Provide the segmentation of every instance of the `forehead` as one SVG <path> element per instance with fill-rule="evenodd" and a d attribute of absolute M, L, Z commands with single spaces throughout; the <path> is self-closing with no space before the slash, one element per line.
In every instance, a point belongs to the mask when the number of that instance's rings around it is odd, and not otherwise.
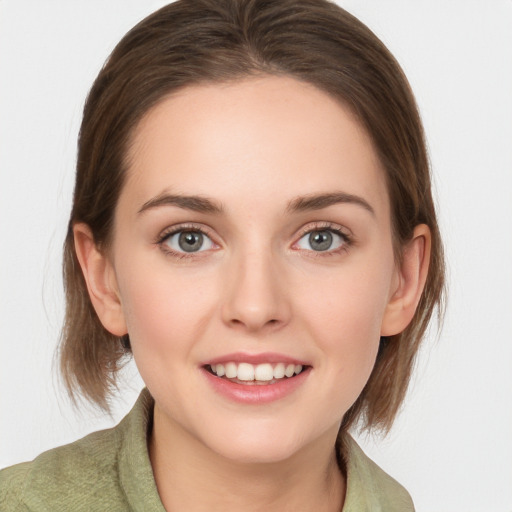
<path fill-rule="evenodd" d="M 264 76 L 225 84 L 208 84 L 185 88 L 164 99 L 146 114 L 134 131 L 128 155 L 128 176 L 126 187 L 135 200 L 140 203 L 168 189 L 180 193 L 212 196 L 228 206 L 237 202 L 254 203 L 261 197 L 280 204 L 295 196 L 338 190 L 365 197 L 378 209 L 388 210 L 385 176 L 368 135 L 357 119 L 345 105 L 313 86 L 289 77 Z"/>

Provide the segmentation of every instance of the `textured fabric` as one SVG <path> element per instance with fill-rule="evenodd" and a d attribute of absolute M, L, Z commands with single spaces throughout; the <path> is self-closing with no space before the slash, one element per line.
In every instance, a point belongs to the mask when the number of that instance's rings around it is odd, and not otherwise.
<path fill-rule="evenodd" d="M 115 428 L 94 433 L 74 443 L 45 452 L 31 462 L 19 464 L 0 471 L 0 511 L 5 512 L 124 511 L 165 512 L 157 491 L 148 454 L 146 441 L 152 415 L 153 401 L 147 390 L 144 390 L 132 410 Z M 347 452 L 343 457 L 347 465 L 347 492 L 343 512 L 414 512 L 414 507 L 407 491 L 368 458 L 350 437 L 346 442 Z"/>

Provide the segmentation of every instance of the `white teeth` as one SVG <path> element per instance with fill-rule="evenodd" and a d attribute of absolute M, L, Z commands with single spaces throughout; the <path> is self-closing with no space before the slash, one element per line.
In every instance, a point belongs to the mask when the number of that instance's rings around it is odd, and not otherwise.
<path fill-rule="evenodd" d="M 246 381 L 250 381 L 254 380 L 255 373 L 255 369 L 254 366 L 248 363 L 240 363 L 238 366 L 238 372 L 237 377 L 239 380 Z"/>
<path fill-rule="evenodd" d="M 235 363 L 231 362 L 226 364 L 225 369 L 225 374 L 227 378 L 236 378 L 237 376 L 237 366 Z"/>
<path fill-rule="evenodd" d="M 286 366 L 285 373 L 286 377 L 290 377 L 289 378 L 293 376 L 295 372 L 295 365 L 291 364 L 289 364 Z"/>
<path fill-rule="evenodd" d="M 216 364 L 210 366 L 213 373 L 220 377 L 224 376 L 229 379 L 237 379 L 241 381 L 257 381 L 268 382 L 274 379 L 281 379 L 285 377 L 290 378 L 297 374 L 301 373 L 303 369 L 302 365 L 287 364 L 283 363 L 278 363 L 274 366 L 269 363 L 265 363 L 257 365 L 253 365 L 249 363 L 241 363 L 237 364 L 233 362 L 229 362 L 225 364 Z"/>
<path fill-rule="evenodd" d="M 283 378 L 285 375 L 285 366 L 283 363 L 279 363 L 274 367 L 273 374 L 274 378 L 279 379 Z"/>
<path fill-rule="evenodd" d="M 256 366 L 255 371 L 255 380 L 264 381 L 270 381 L 274 378 L 272 365 L 268 364 L 261 364 Z"/>

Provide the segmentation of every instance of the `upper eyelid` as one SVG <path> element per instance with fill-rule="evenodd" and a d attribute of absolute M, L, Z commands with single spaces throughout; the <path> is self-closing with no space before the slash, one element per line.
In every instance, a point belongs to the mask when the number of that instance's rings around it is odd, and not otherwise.
<path fill-rule="evenodd" d="M 203 224 L 190 223 L 186 222 L 187 223 L 176 224 L 178 225 L 169 226 L 160 231 L 157 237 L 157 241 L 162 241 L 174 234 L 184 231 L 197 231 L 211 238 L 212 238 L 212 229 L 207 226 Z"/>
<path fill-rule="evenodd" d="M 327 230 L 333 231 L 339 233 L 343 236 L 348 238 L 352 238 L 352 232 L 347 228 L 337 223 L 330 222 L 326 221 L 318 221 L 309 223 L 302 227 L 298 232 L 297 236 L 302 237 L 307 234 L 314 231 Z"/>

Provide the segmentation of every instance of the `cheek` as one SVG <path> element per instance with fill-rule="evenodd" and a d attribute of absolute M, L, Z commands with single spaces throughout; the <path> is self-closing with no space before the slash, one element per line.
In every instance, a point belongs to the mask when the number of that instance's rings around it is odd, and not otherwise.
<path fill-rule="evenodd" d="M 311 312 L 306 316 L 319 328 L 332 335 L 335 340 L 341 337 L 347 339 L 367 338 L 371 334 L 378 339 L 381 324 L 388 301 L 390 286 L 391 272 L 385 268 L 379 268 L 362 265 L 358 268 L 348 268 L 329 273 L 322 277 L 316 276 L 316 282 L 295 293 L 295 297 L 301 301 L 301 310 Z"/>
<path fill-rule="evenodd" d="M 194 354 L 200 340 L 204 337 L 208 318 L 212 317 L 213 289 L 207 284 L 200 288 L 192 285 L 189 278 L 155 265 L 149 265 L 142 271 L 133 271 L 126 274 L 130 279 L 124 279 L 121 293 L 126 321 L 131 340 L 133 356 L 141 377 L 154 396 L 163 403 L 167 403 L 172 410 L 183 411 L 184 404 L 189 404 L 195 395 L 189 388 L 181 386 L 182 382 L 194 382 L 194 372 L 197 362 Z"/>
<path fill-rule="evenodd" d="M 303 298 L 300 306 L 302 318 L 307 319 L 303 327 L 309 330 L 325 358 L 323 365 L 326 379 L 333 384 L 333 400 L 344 400 L 343 406 L 346 410 L 360 394 L 370 375 L 374 365 L 379 345 L 381 325 L 387 303 L 392 265 L 370 267 L 363 265 L 358 269 L 351 266 L 350 271 L 333 273 L 323 281 L 318 281 L 316 285 L 295 295 Z"/>
<path fill-rule="evenodd" d="M 196 335 L 201 331 L 203 325 L 200 319 L 210 313 L 214 291 L 202 278 L 202 286 L 194 285 L 199 280 L 178 272 L 170 272 L 168 266 L 148 265 L 143 271 L 128 264 L 123 270 L 124 275 L 120 277 L 120 288 L 123 310 L 130 335 L 133 343 L 150 347 L 155 350 L 180 350 Z"/>

